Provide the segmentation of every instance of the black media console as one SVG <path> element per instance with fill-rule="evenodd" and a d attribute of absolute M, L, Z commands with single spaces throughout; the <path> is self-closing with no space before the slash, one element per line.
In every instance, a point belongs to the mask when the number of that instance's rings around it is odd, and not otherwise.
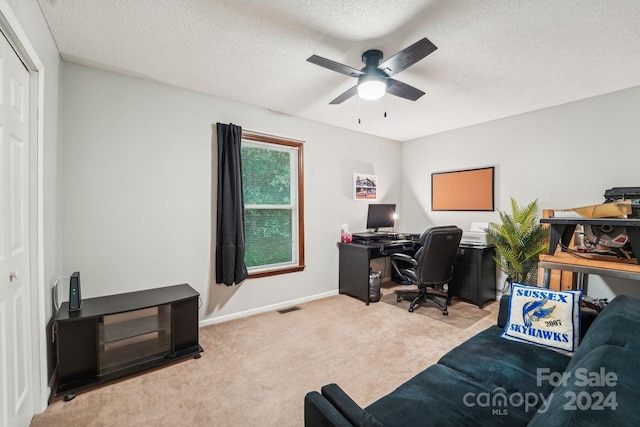
<path fill-rule="evenodd" d="M 187 284 L 173 286 L 82 300 L 81 310 L 68 312 L 68 303 L 63 303 L 55 317 L 54 327 L 57 352 L 57 385 L 55 389 L 55 396 L 65 394 L 65 400 L 73 399 L 75 391 L 107 382 L 121 377 L 166 364 L 182 358 L 191 357 L 199 358 L 203 349 L 198 343 L 198 305 L 199 294 Z"/>

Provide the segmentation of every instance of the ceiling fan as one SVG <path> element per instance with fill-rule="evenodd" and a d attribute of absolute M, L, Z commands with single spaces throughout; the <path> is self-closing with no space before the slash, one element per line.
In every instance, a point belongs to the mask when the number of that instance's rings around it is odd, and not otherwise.
<path fill-rule="evenodd" d="M 361 99 L 372 100 L 380 98 L 386 93 L 410 100 L 415 101 L 424 95 L 423 91 L 392 78 L 391 77 L 416 63 L 437 49 L 437 47 L 425 37 L 381 63 L 384 54 L 379 50 L 367 50 L 362 55 L 362 60 L 365 65 L 361 70 L 356 69 L 316 55 L 309 57 L 307 61 L 336 72 L 352 77 L 358 78 L 358 84 L 337 97 L 329 104 L 340 104 L 353 96 L 357 93 Z"/>

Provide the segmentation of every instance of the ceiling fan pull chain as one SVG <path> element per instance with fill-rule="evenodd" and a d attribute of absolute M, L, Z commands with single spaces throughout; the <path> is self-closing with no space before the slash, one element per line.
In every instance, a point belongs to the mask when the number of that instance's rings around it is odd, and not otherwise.
<path fill-rule="evenodd" d="M 383 98 L 384 114 L 384 118 L 387 118 L 387 110 L 386 106 L 387 108 L 386 101 L 387 97 L 385 95 Z"/>

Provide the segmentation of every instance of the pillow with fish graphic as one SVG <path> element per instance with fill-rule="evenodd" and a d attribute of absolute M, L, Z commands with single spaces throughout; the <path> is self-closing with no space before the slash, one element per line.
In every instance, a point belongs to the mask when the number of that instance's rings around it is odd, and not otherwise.
<path fill-rule="evenodd" d="M 511 294 L 508 319 L 501 337 L 512 340 L 540 345 L 563 353 L 570 354 L 575 351 L 579 343 L 580 319 L 580 299 L 582 294 L 582 290 L 554 291 L 550 289 L 513 283 L 511 289 Z"/>

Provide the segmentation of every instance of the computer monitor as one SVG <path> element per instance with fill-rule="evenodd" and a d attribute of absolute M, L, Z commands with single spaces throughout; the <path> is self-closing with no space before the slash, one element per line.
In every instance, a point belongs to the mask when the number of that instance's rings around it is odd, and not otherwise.
<path fill-rule="evenodd" d="M 377 232 L 379 228 L 388 227 L 394 227 L 395 219 L 395 214 L 396 204 L 369 204 L 368 207 L 367 223 L 366 228 Z"/>

